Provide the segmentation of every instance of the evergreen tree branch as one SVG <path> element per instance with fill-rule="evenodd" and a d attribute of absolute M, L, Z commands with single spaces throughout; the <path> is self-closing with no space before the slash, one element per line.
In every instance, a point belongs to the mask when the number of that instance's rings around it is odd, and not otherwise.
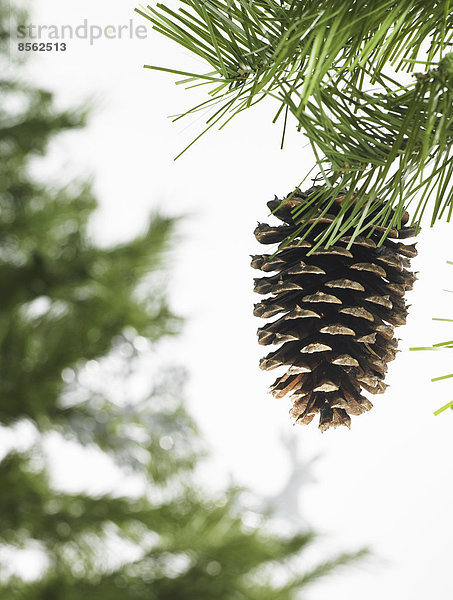
<path fill-rule="evenodd" d="M 429 203 L 432 209 L 429 219 L 432 226 L 438 218 L 450 219 L 453 199 L 450 182 L 453 168 L 451 153 L 452 127 L 453 54 L 444 55 L 453 38 L 453 8 L 449 2 L 416 0 L 375 2 L 343 0 L 334 4 L 326 1 L 289 2 L 234 0 L 181 0 L 179 10 L 174 10 L 163 3 L 138 9 L 138 13 L 150 21 L 154 29 L 207 62 L 209 71 L 203 75 L 153 65 L 148 68 L 170 71 L 185 78 L 179 81 L 191 87 L 197 82 L 212 88 L 206 101 L 178 116 L 175 120 L 211 106 L 221 106 L 207 122 L 208 126 L 196 139 L 217 124 L 221 128 L 237 114 L 268 97 L 277 104 L 275 121 L 284 114 L 283 142 L 289 113 L 308 138 L 325 179 L 325 194 L 307 210 L 299 213 L 300 233 L 311 226 L 316 213 L 321 219 L 326 202 L 343 189 L 349 190 L 344 211 L 353 203 L 361 207 L 345 221 L 336 218 L 317 243 L 331 246 L 350 227 L 356 228 L 356 235 L 371 231 L 373 227 L 384 227 L 382 241 L 399 222 L 406 209 L 411 207 L 414 226 L 423 217 Z M 416 82 L 405 87 L 383 72 L 390 67 L 397 72 L 412 73 L 425 64 L 425 72 L 416 74 Z M 387 207 L 382 211 L 374 209 L 383 204 Z M 378 91 L 367 91 L 373 85 Z"/>

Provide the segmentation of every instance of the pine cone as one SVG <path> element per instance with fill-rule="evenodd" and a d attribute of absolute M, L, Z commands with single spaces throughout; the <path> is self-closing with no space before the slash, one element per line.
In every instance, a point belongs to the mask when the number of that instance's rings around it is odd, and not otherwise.
<path fill-rule="evenodd" d="M 254 306 L 254 315 L 268 319 L 278 315 L 275 320 L 258 329 L 259 343 L 282 345 L 261 360 L 260 367 L 267 371 L 284 365 L 288 370 L 271 385 L 272 394 L 278 398 L 290 393 L 293 403 L 291 414 L 298 423 L 307 424 L 320 412 L 319 428 L 323 431 L 341 425 L 350 426 L 350 415 L 358 415 L 371 409 L 372 404 L 361 392 L 365 390 L 373 394 L 384 393 L 386 386 L 384 380 L 388 362 L 394 359 L 397 351 L 397 341 L 394 337 L 394 327 L 405 323 L 408 310 L 404 298 L 406 290 L 412 289 L 416 276 L 407 270 L 409 259 L 417 255 L 416 246 L 393 241 L 389 238 L 406 238 L 415 235 L 415 228 L 406 226 L 408 215 L 403 216 L 401 229 L 391 229 L 381 248 L 377 245 L 385 228 L 379 226 L 367 237 L 358 236 L 353 241 L 351 248 L 347 249 L 352 235 L 346 235 L 328 249 L 319 248 L 307 255 L 314 245 L 313 240 L 326 223 L 332 223 L 340 207 L 341 196 L 303 241 L 296 237 L 292 243 L 285 242 L 296 230 L 291 211 L 320 189 L 312 188 L 306 192 L 297 190 L 284 200 L 275 199 L 267 205 L 284 224 L 277 227 L 259 223 L 254 235 L 261 244 L 282 244 L 277 253 L 252 256 L 252 266 L 265 272 L 277 272 L 273 275 L 255 279 L 255 292 L 269 296 Z"/>

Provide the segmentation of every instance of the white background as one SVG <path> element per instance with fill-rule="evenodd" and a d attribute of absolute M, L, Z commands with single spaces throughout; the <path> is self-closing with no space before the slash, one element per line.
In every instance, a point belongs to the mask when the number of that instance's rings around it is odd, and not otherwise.
<path fill-rule="evenodd" d="M 187 91 L 174 84 L 176 77 L 143 69 L 143 63 L 203 71 L 203 65 L 149 29 L 149 39 L 99 40 L 92 45 L 86 40 L 67 40 L 67 52 L 35 53 L 26 69 L 29 79 L 55 91 L 59 107 L 74 106 L 90 98 L 96 106 L 86 130 L 61 136 L 40 168 L 40 176 L 55 175 L 61 180 L 92 175 L 100 207 L 93 225 L 93 233 L 103 244 L 126 238 L 144 229 L 149 211 L 157 209 L 173 215 L 187 215 L 179 230 L 179 242 L 172 256 L 171 297 L 174 309 L 188 319 L 175 362 L 184 364 L 191 374 L 186 393 L 189 405 L 215 455 L 200 476 L 214 486 L 223 484 L 230 476 L 265 497 L 275 495 L 286 486 L 292 469 L 280 437 L 299 440 L 300 465 L 293 477 L 303 479 L 306 458 L 318 457 L 311 470 L 315 483 L 304 486 L 300 495 L 302 516 L 324 536 L 321 558 L 333 551 L 371 545 L 377 558 L 312 588 L 308 600 L 380 600 L 384 597 L 401 600 L 452 599 L 453 583 L 450 572 L 453 541 L 451 463 L 453 412 L 434 417 L 431 412 L 453 398 L 453 386 L 447 381 L 430 384 L 429 378 L 451 370 L 448 353 L 409 353 L 407 348 L 452 338 L 453 325 L 431 322 L 433 316 L 452 317 L 451 295 L 441 290 L 453 286 L 453 268 L 444 264 L 452 256 L 450 225 L 440 224 L 433 231 L 426 224 L 419 241 L 419 256 L 413 263 L 421 278 L 409 298 L 412 307 L 407 326 L 399 330 L 401 352 L 390 368 L 387 394 L 376 397 L 373 411 L 353 420 L 352 430 L 334 430 L 322 435 L 317 429 L 291 426 L 286 401 L 273 399 L 265 390 L 275 377 L 261 372 L 257 365 L 262 350 L 256 342 L 255 331 L 259 323 L 251 314 L 254 301 L 249 255 L 257 251 L 252 233 L 257 220 L 267 221 L 267 200 L 292 191 L 314 163 L 302 135 L 290 131 L 284 151 L 280 151 L 280 126 L 271 124 L 272 106 L 260 105 L 236 118 L 221 132 L 213 130 L 175 163 L 172 158 L 200 131 L 204 121 L 183 120 L 173 125 L 168 117 L 196 104 L 204 90 Z M 94 24 L 103 26 L 124 24 L 147 25 L 147 21 L 133 13 L 134 3 L 129 0 L 34 0 L 32 22 L 36 24 Z"/>

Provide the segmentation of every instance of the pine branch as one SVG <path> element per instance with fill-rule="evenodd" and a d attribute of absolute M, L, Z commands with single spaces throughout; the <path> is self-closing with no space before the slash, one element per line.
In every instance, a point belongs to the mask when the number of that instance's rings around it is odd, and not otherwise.
<path fill-rule="evenodd" d="M 247 0 L 181 0 L 182 7 L 176 12 L 161 2 L 136 11 L 152 23 L 153 28 L 208 62 L 218 75 L 228 83 L 240 83 L 251 78 L 256 81 L 251 97 L 264 90 L 276 88 L 283 82 L 294 76 L 297 86 L 303 88 L 302 95 L 306 102 L 312 91 L 330 79 L 332 72 L 337 72 L 347 81 L 357 68 L 369 67 L 373 72 L 372 80 L 377 80 L 388 62 L 397 70 L 413 71 L 422 45 L 428 43 L 428 60 L 432 60 L 452 38 L 451 28 L 453 17 L 450 11 L 450 2 L 425 2 L 421 0 L 409 0 L 405 2 L 390 0 L 377 4 L 368 0 L 342 0 L 333 5 L 327 1 L 312 0 L 303 2 L 263 0 L 251 2 Z"/>
<path fill-rule="evenodd" d="M 451 110 L 453 103 L 452 80 L 448 70 L 451 55 L 447 55 L 436 69 L 425 75 L 419 75 L 416 83 L 406 89 L 402 87 L 391 93 L 365 93 L 350 84 L 344 91 L 330 85 L 316 93 L 303 112 L 288 94 L 287 99 L 291 112 L 296 115 L 311 142 L 316 156 L 323 155 L 318 164 L 323 172 L 328 172 L 324 199 L 296 213 L 301 225 L 297 234 L 306 230 L 318 211 L 319 219 L 325 205 L 343 189 L 350 190 L 344 202 L 345 213 L 354 203 L 361 209 L 367 207 L 375 214 L 363 224 L 363 210 L 358 210 L 341 223 L 337 220 L 323 232 L 320 242 L 328 246 L 333 244 L 352 227 L 356 229 L 356 234 L 361 234 L 375 227 L 385 227 L 387 231 L 400 225 L 402 216 L 413 203 L 412 222 L 418 232 L 418 222 L 423 216 L 428 198 L 432 204 L 431 225 L 445 215 L 449 221 L 453 202 L 453 189 L 451 185 L 453 170 L 452 142 L 453 138 L 453 120 Z"/>
<path fill-rule="evenodd" d="M 315 1 L 181 0 L 179 10 L 174 10 L 162 3 L 136 11 L 150 21 L 155 30 L 186 48 L 207 63 L 209 71 L 201 74 L 147 64 L 147 68 L 172 72 L 184 78 L 178 83 L 209 85 L 207 101 L 178 116 L 175 120 L 212 106 L 219 108 L 198 138 L 216 125 L 221 128 L 237 114 L 266 98 L 277 104 L 274 122 L 283 117 L 283 144 L 289 113 L 308 138 L 326 185 L 326 195 L 299 216 L 302 232 L 316 212 L 321 214 L 329 198 L 343 188 L 351 190 L 345 204 L 353 203 L 360 208 L 346 221 L 336 220 L 324 233 L 318 244 L 332 245 L 349 227 L 356 227 L 356 235 L 379 225 L 389 231 L 398 224 L 407 207 L 411 205 L 414 225 L 424 214 L 429 200 L 432 206 L 431 225 L 439 218 L 450 218 L 453 197 L 450 182 L 453 171 L 453 161 L 450 151 L 453 131 L 451 114 L 452 98 L 453 55 L 442 56 L 453 38 L 453 9 L 450 2 L 416 0 L 373 2 L 367 0 Z M 390 66 L 396 72 L 414 73 L 422 64 L 425 68 L 411 85 L 403 87 L 383 71 Z M 363 216 L 384 203 L 387 209 L 374 211 L 373 221 Z M 367 91 L 370 86 L 378 87 L 378 91 Z"/>

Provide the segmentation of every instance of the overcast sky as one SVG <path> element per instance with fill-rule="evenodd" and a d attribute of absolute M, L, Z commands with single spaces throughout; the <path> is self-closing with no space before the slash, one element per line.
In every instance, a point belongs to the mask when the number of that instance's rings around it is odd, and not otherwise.
<path fill-rule="evenodd" d="M 301 495 L 302 512 L 313 527 L 325 535 L 324 550 L 352 549 L 369 544 L 381 560 L 313 588 L 308 600 L 380 600 L 384 597 L 401 600 L 442 600 L 453 597 L 453 582 L 450 574 L 453 537 L 451 457 L 453 412 L 433 418 L 432 411 L 453 398 L 453 386 L 448 381 L 431 384 L 429 379 L 448 370 L 448 353 L 408 353 L 408 347 L 452 338 L 453 325 L 431 322 L 432 316 L 452 316 L 451 297 L 443 288 L 453 288 L 453 269 L 444 262 L 453 257 L 450 226 L 443 224 L 431 230 L 425 225 L 414 266 L 421 276 L 409 298 L 412 307 L 407 326 L 398 330 L 401 352 L 390 367 L 387 394 L 376 397 L 374 410 L 352 421 L 352 430 L 334 430 L 322 435 L 316 428 L 293 427 L 288 417 L 289 402 L 272 398 L 266 391 L 274 376 L 260 372 L 257 361 L 262 353 L 255 336 L 258 320 L 252 316 L 253 294 L 249 256 L 257 250 L 252 233 L 257 220 L 266 221 L 268 199 L 290 192 L 314 162 L 302 135 L 290 130 L 284 151 L 280 151 L 280 128 L 271 124 L 272 107 L 263 104 L 241 115 L 221 132 L 212 131 L 175 163 L 172 158 L 200 131 L 204 121 L 183 120 L 173 125 L 168 117 L 196 104 L 204 91 L 175 86 L 173 76 L 142 69 L 144 64 L 204 69 L 185 52 L 148 29 L 147 37 L 135 28 L 148 22 L 133 13 L 134 2 L 127 0 L 33 0 L 33 25 L 82 25 L 117 28 L 132 23 L 132 39 L 67 39 L 67 51 L 34 53 L 27 69 L 29 79 L 55 91 L 59 106 L 73 106 L 88 99 L 96 106 L 87 129 L 62 136 L 38 169 L 41 177 L 56 173 L 63 181 L 77 175 L 94 177 L 94 188 L 101 205 L 91 230 L 103 244 L 124 239 L 143 229 L 149 212 L 158 209 L 172 215 L 187 215 L 180 229 L 178 248 L 173 254 L 170 290 L 173 307 L 189 319 L 175 357 L 191 373 L 187 388 L 188 403 L 215 455 L 203 476 L 217 486 L 229 476 L 263 495 L 274 495 L 286 484 L 291 465 L 281 443 L 281 435 L 298 438 L 302 464 L 307 458 L 320 456 L 312 469 L 316 483 L 305 486 Z"/>

